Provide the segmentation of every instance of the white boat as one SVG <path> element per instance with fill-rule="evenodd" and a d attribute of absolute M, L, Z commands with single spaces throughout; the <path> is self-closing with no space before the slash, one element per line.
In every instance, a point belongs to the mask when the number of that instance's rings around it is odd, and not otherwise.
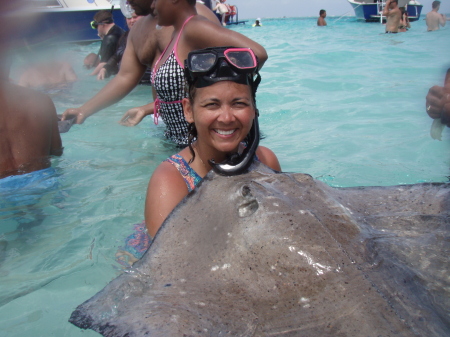
<path fill-rule="evenodd" d="M 380 22 L 386 19 L 385 17 L 382 17 L 381 13 L 385 3 L 385 0 L 348 0 L 348 1 L 355 11 L 355 15 L 358 20 L 362 20 L 368 22 Z M 423 6 L 418 1 L 398 0 L 398 7 L 405 7 L 409 17 L 409 21 L 415 21 L 419 20 L 420 16 Z"/>
<path fill-rule="evenodd" d="M 86 42 L 98 40 L 97 30 L 91 28 L 90 24 L 96 12 L 100 10 L 112 10 L 115 23 L 125 29 L 126 27 L 126 21 L 120 9 L 120 0 L 28 0 L 30 3 L 30 8 L 26 8 L 32 11 L 35 16 L 32 21 L 33 23 L 27 33 L 27 38 L 34 43 L 58 41 L 75 42 Z"/>

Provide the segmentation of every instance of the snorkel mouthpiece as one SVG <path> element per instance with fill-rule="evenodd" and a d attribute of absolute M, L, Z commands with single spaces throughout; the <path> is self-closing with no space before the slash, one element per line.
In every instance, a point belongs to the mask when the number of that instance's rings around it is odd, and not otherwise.
<path fill-rule="evenodd" d="M 244 150 L 242 154 L 240 155 L 236 153 L 232 155 L 228 159 L 223 162 L 218 164 L 213 161 L 215 160 L 209 160 L 209 162 L 215 172 L 220 175 L 225 176 L 230 176 L 242 174 L 247 172 L 254 159 L 254 156 L 259 145 L 260 136 L 258 118 L 259 113 L 257 109 L 255 116 L 252 126 L 248 135 L 248 146 Z"/>

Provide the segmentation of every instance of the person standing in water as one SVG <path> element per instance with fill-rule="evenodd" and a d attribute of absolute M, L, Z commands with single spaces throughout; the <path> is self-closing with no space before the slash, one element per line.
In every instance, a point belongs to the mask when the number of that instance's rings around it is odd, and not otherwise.
<path fill-rule="evenodd" d="M 102 40 L 99 52 L 98 53 L 98 59 L 99 63 L 91 74 L 92 75 L 97 75 L 98 73 L 103 67 L 108 60 L 114 55 L 121 37 L 124 33 L 124 30 L 120 27 L 114 24 L 112 13 L 110 10 L 101 10 L 95 14 L 92 22 L 91 23 L 91 27 L 98 30 L 98 35 Z"/>
<path fill-rule="evenodd" d="M 154 237 L 164 220 L 177 204 L 191 191 L 196 188 L 198 184 L 213 167 L 212 158 L 218 163 L 233 155 L 238 156 L 240 162 L 257 160 L 277 171 L 282 170 L 275 154 L 267 148 L 258 145 L 259 141 L 258 112 L 256 105 L 256 91 L 260 80 L 257 57 L 250 48 L 215 47 L 190 52 L 185 63 L 188 97 L 182 100 L 184 115 L 190 126 L 188 147 L 161 163 L 153 173 L 148 186 L 145 208 L 145 220 L 149 236 Z"/>
<path fill-rule="evenodd" d="M 407 11 L 406 11 L 405 7 L 400 7 L 401 13 L 402 13 L 401 16 L 400 24 L 398 28 L 399 28 L 399 32 L 406 32 L 407 30 L 411 28 L 411 27 Z"/>
<path fill-rule="evenodd" d="M 387 0 L 385 6 L 383 10 L 382 15 L 387 17 L 386 28 L 386 33 L 398 33 L 398 28 L 400 24 L 401 16 L 401 12 L 398 6 L 398 0 Z"/>
<path fill-rule="evenodd" d="M 97 78 L 99 80 L 103 80 L 113 75 L 117 74 L 118 70 L 119 70 L 121 61 L 125 50 L 128 37 L 129 33 L 131 29 L 134 25 L 142 16 L 138 16 L 134 11 L 129 17 L 126 17 L 126 21 L 128 29 L 120 38 L 118 44 L 117 48 L 113 56 L 109 58 L 109 59 L 98 73 Z"/>
<path fill-rule="evenodd" d="M 430 31 L 435 31 L 440 29 L 440 26 L 444 27 L 446 23 L 446 18 L 444 14 L 442 14 L 438 13 L 438 12 L 440 8 L 440 1 L 433 1 L 432 4 L 432 9 L 433 10 L 428 13 L 427 12 L 426 18 L 427 30 Z"/>
<path fill-rule="evenodd" d="M 317 21 L 317 26 L 327 26 L 327 24 L 325 20 L 326 16 L 326 11 L 323 9 L 321 9 L 319 13 L 319 17 Z"/>
<path fill-rule="evenodd" d="M 256 19 L 254 25 L 253 23 L 252 27 L 261 27 L 262 25 L 260 21 L 260 19 Z"/>

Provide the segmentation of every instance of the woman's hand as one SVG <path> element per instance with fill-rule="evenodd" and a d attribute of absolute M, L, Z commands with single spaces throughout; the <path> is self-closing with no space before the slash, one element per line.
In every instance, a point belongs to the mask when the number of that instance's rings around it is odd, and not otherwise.
<path fill-rule="evenodd" d="M 66 110 L 65 110 L 63 114 L 61 119 L 62 121 L 67 120 L 71 120 L 69 119 L 75 118 L 74 124 L 82 124 L 87 117 L 88 117 L 85 112 L 82 108 L 71 108 Z"/>
<path fill-rule="evenodd" d="M 134 126 L 140 123 L 143 119 L 145 117 L 148 115 L 153 114 L 154 108 L 154 104 L 153 102 L 146 105 L 129 109 L 123 116 L 119 122 L 121 125 L 128 126 Z"/>
<path fill-rule="evenodd" d="M 92 76 L 93 76 L 97 75 L 100 71 L 106 64 L 106 62 L 103 62 L 99 63 L 96 67 L 90 74 Z"/>
<path fill-rule="evenodd" d="M 99 72 L 97 75 L 97 80 L 104 80 L 106 77 L 106 69 L 103 67 Z"/>

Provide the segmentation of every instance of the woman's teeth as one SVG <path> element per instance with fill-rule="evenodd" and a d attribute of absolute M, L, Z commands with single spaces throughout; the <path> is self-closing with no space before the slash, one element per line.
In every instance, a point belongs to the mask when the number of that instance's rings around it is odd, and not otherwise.
<path fill-rule="evenodd" d="M 221 135 L 230 135 L 235 132 L 235 129 L 231 130 L 223 130 L 215 129 L 215 133 L 216 132 Z"/>

